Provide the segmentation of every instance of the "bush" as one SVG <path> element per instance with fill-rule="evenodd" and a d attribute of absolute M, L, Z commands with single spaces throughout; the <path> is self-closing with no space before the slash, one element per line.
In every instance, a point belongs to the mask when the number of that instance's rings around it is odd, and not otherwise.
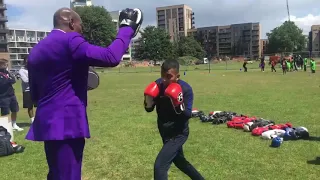
<path fill-rule="evenodd" d="M 184 57 L 180 57 L 179 56 L 178 61 L 180 65 L 184 65 L 186 66 L 195 64 L 198 60 L 197 58 L 190 56 L 182 56 Z"/>

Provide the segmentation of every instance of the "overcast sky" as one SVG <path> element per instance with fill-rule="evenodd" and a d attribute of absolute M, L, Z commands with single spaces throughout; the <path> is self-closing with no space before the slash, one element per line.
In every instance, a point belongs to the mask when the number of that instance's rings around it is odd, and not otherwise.
<path fill-rule="evenodd" d="M 170 5 L 185 4 L 191 7 L 195 14 L 196 27 L 219 25 L 224 25 L 236 23 L 253 22 L 260 22 L 262 26 L 262 36 L 265 37 L 266 32 L 268 32 L 272 29 L 281 24 L 283 21 L 288 19 L 286 5 L 286 0 L 93 0 L 93 4 L 103 6 L 109 11 L 118 10 L 129 7 L 132 8 L 140 8 L 144 13 L 144 26 L 149 25 L 156 25 L 156 7 Z M 70 0 L 4 0 L 8 7 L 7 15 L 9 19 L 9 28 L 19 28 L 43 30 L 51 30 L 52 26 L 52 14 L 58 9 L 62 7 L 69 7 L 70 3 Z M 296 22 L 299 27 L 303 29 L 306 35 L 310 30 L 310 26 L 314 24 L 320 24 L 320 0 L 289 0 L 291 20 Z"/>

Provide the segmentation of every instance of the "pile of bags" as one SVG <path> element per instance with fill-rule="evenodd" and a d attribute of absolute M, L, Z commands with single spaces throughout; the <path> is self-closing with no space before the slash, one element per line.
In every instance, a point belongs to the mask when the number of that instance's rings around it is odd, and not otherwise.
<path fill-rule="evenodd" d="M 309 134 L 308 129 L 304 127 L 293 127 L 291 123 L 280 124 L 276 124 L 273 120 L 267 120 L 262 118 L 250 117 L 240 114 L 239 116 L 236 112 L 217 111 L 209 113 L 209 115 L 206 115 L 201 111 L 195 109 L 191 112 L 193 117 L 197 117 L 203 122 L 209 122 L 213 124 L 222 124 L 226 123 L 228 128 L 241 129 L 246 132 L 250 132 L 254 136 L 259 136 L 263 139 L 272 140 L 271 147 L 279 147 L 283 141 L 303 139 L 309 139 Z"/>
<path fill-rule="evenodd" d="M 228 121 L 230 121 L 234 118 L 232 117 L 241 116 L 243 115 L 237 115 L 237 113 L 233 112 L 222 111 L 218 111 L 210 112 L 209 115 L 205 115 L 203 111 L 193 110 L 192 113 L 192 117 L 200 117 L 198 118 L 202 121 L 200 122 L 210 122 L 210 123 L 218 125 L 219 124 L 223 124 L 227 122 Z"/>
<path fill-rule="evenodd" d="M 2 126 L 0 126 L 0 157 L 7 156 L 11 155 L 15 153 L 19 153 L 23 152 L 25 148 L 22 146 L 10 141 L 11 137 L 11 135 L 7 130 L 7 129 Z"/>

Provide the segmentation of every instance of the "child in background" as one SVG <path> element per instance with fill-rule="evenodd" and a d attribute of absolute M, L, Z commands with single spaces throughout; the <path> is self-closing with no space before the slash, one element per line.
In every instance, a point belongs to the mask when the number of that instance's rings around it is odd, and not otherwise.
<path fill-rule="evenodd" d="M 283 59 L 282 64 L 283 75 L 286 74 L 287 68 L 287 63 L 285 59 Z"/>
<path fill-rule="evenodd" d="M 315 61 L 312 57 L 311 59 L 310 62 L 311 69 L 311 73 L 315 73 L 316 65 Z"/>

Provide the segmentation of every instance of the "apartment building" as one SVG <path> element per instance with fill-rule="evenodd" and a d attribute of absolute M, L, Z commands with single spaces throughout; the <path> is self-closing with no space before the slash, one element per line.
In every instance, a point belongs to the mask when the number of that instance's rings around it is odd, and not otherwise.
<path fill-rule="evenodd" d="M 262 50 L 261 51 L 261 55 L 267 54 L 267 51 L 268 39 L 261 39 L 260 42 L 260 46 Z"/>
<path fill-rule="evenodd" d="M 245 23 L 241 24 L 235 24 L 223 26 L 217 26 L 203 27 L 197 28 L 196 33 L 189 30 L 189 35 L 193 35 L 203 46 L 208 54 L 212 56 L 237 56 L 239 55 L 252 58 L 257 58 L 261 57 L 262 47 L 260 46 L 261 28 L 260 23 Z"/>
<path fill-rule="evenodd" d="M 157 27 L 165 29 L 169 34 L 171 38 L 172 41 L 175 41 L 179 39 L 179 37 L 188 35 L 188 30 L 196 28 L 194 26 L 195 23 L 194 18 L 194 12 L 192 12 L 192 8 L 186 5 L 182 4 L 183 5 L 177 5 L 161 7 L 157 7 L 156 9 L 157 23 Z"/>
<path fill-rule="evenodd" d="M 77 7 L 81 6 L 79 7 L 88 6 L 92 6 L 92 1 L 90 0 L 71 0 L 70 3 L 70 7 L 72 8 Z"/>
<path fill-rule="evenodd" d="M 313 52 L 316 51 L 320 51 L 320 25 L 312 25 L 311 28 L 311 30 L 309 34 L 309 50 Z"/>
<path fill-rule="evenodd" d="M 112 19 L 112 22 L 116 25 L 114 26 L 118 29 L 117 30 L 119 29 L 119 25 L 118 20 L 119 22 L 119 17 L 120 11 L 113 11 L 109 12 Z M 132 60 L 131 53 L 131 44 L 130 44 L 128 49 L 122 58 L 122 60 L 132 61 L 130 60 Z"/>
<path fill-rule="evenodd" d="M 20 69 L 23 63 L 23 59 L 28 55 L 32 48 L 33 47 L 41 40 L 45 38 L 50 32 L 48 31 L 28 30 L 26 29 L 9 29 L 8 38 L 8 45 L 10 56 L 10 60 L 12 68 L 13 69 Z"/>
<path fill-rule="evenodd" d="M 8 46 L 7 34 L 9 31 L 7 27 L 7 23 L 8 21 L 5 11 L 6 13 L 7 8 L 5 2 L 4 4 L 4 0 L 0 0 L 0 58 L 3 58 L 9 60 L 9 54 L 7 44 Z M 10 67 L 11 66 L 9 62 L 9 69 Z"/>
<path fill-rule="evenodd" d="M 141 39 L 137 38 L 138 39 L 132 39 L 131 44 L 131 54 L 134 59 L 138 59 L 137 54 L 137 49 L 138 49 L 140 45 Z"/>

